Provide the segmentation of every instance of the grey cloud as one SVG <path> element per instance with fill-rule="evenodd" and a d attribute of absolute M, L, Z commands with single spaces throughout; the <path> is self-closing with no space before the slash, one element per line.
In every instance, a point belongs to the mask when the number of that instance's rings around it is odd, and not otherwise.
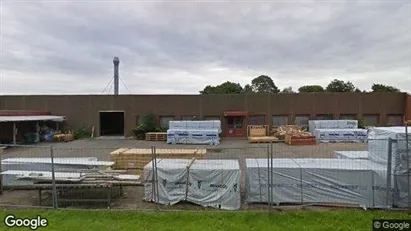
<path fill-rule="evenodd" d="M 166 92 L 198 92 L 207 84 L 214 84 L 226 80 L 224 76 L 231 76 L 233 81 L 248 82 L 257 74 L 268 74 L 281 84 L 298 84 L 293 88 L 298 88 L 302 80 L 315 80 L 328 81 L 330 77 L 340 78 L 382 73 L 394 73 L 397 69 L 402 71 L 401 83 L 410 82 L 408 67 L 411 56 L 411 22 L 409 14 L 411 7 L 410 1 L 396 2 L 324 2 L 298 2 L 264 3 L 223 2 L 219 3 L 195 2 L 184 3 L 172 2 L 153 3 L 126 2 L 71 2 L 20 3 L 4 2 L 2 19 L 3 57 L 2 68 L 7 71 L 17 71 L 41 76 L 47 73 L 56 78 L 61 74 L 79 82 L 88 76 L 102 86 L 112 74 L 112 56 L 120 55 L 121 65 L 120 73 L 130 88 L 139 92 L 150 89 Z M 211 66 L 225 67 L 227 71 L 213 72 L 204 67 Z M 358 82 L 364 87 L 380 77 Z M 95 90 L 87 85 L 82 91 Z M 53 92 L 60 88 L 57 84 Z M 236 75 L 240 70 L 244 74 Z M 396 87 L 405 88 L 403 84 Z M 8 80 L 7 84 L 14 83 Z"/>

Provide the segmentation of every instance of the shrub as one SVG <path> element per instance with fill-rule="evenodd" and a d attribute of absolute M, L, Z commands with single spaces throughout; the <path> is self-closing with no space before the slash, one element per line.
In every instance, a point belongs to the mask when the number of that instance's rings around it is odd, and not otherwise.
<path fill-rule="evenodd" d="M 91 132 L 87 129 L 83 127 L 81 128 L 77 128 L 79 129 L 74 130 L 73 134 L 73 138 L 75 139 L 79 139 L 90 138 L 91 136 Z"/>

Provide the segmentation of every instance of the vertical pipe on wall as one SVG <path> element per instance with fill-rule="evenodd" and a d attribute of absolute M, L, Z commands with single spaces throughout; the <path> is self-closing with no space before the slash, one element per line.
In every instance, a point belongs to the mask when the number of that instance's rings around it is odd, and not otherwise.
<path fill-rule="evenodd" d="M 119 93 L 119 64 L 120 62 L 118 57 L 114 57 L 113 61 L 114 67 L 114 95 L 118 95 Z"/>
<path fill-rule="evenodd" d="M 16 129 L 17 131 L 16 127 L 16 123 L 14 122 L 13 122 L 13 145 L 16 145 L 16 132 L 17 134 Z"/>

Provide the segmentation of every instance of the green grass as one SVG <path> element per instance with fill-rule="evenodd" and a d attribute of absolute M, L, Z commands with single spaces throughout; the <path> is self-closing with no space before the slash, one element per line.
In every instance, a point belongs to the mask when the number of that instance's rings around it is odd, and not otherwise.
<path fill-rule="evenodd" d="M 148 231 L 165 230 L 197 231 L 210 230 L 214 231 L 219 230 L 229 231 L 252 230 L 282 230 L 286 231 L 295 230 L 311 230 L 315 231 L 344 230 L 367 231 L 372 230 L 372 219 L 411 219 L 411 215 L 403 212 L 346 210 L 336 211 L 298 211 L 274 212 L 270 214 L 266 212 L 166 212 L 160 213 L 124 211 L 92 211 L 60 210 L 6 210 L 1 212 L 2 218 L 2 223 L 0 226 L 0 230 L 29 230 L 31 229 L 13 228 L 9 228 L 5 226 L 4 221 L 5 215 L 12 214 L 20 218 L 31 218 L 39 215 L 44 218 L 48 219 L 49 226 L 45 228 L 40 228 L 37 230 L 78 231 L 102 231 L 111 230 L 115 231 L 128 230 L 136 231 L 141 230 Z"/>

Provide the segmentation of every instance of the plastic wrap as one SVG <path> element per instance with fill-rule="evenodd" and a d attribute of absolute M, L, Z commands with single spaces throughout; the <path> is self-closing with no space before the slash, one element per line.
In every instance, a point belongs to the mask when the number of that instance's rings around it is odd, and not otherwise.
<path fill-rule="evenodd" d="M 240 186 L 240 168 L 237 160 L 196 160 L 190 165 L 191 160 L 181 159 L 159 159 L 157 165 L 159 194 L 158 199 L 153 197 L 152 178 L 153 174 L 151 162 L 145 166 L 143 176 L 145 184 L 144 185 L 145 189 L 144 200 L 154 202 L 165 205 L 174 205 L 181 201 L 188 201 L 202 206 L 218 208 L 228 210 L 235 210 L 239 209 L 241 205 Z"/>
<path fill-rule="evenodd" d="M 167 143 L 170 144 L 204 144 L 217 145 L 220 143 L 220 139 L 219 134 L 217 129 L 199 130 L 201 129 L 168 129 L 167 132 Z"/>
<path fill-rule="evenodd" d="M 327 142 L 365 142 L 367 139 L 367 132 L 369 132 L 365 129 L 315 129 L 313 133 L 317 140 L 324 143 Z"/>
<path fill-rule="evenodd" d="M 188 130 L 212 130 L 217 129 L 219 135 L 222 131 L 221 126 L 221 121 L 217 120 L 204 120 L 202 121 L 170 121 L 169 124 L 169 129 Z"/>
<path fill-rule="evenodd" d="M 247 191 L 247 202 L 252 203 L 268 203 L 268 185 L 272 186 L 273 196 L 273 203 L 277 204 L 284 203 L 300 203 L 327 204 L 346 204 L 357 205 L 363 207 L 386 207 L 387 203 L 386 176 L 385 178 L 384 166 L 365 160 L 337 159 L 323 159 L 319 158 L 313 159 L 282 159 L 273 159 L 273 174 L 272 172 L 273 183 L 268 182 L 268 174 L 267 159 L 246 159 L 247 177 L 248 184 Z M 389 204 L 393 203 L 389 199 Z"/>
<path fill-rule="evenodd" d="M 356 120 L 309 120 L 309 132 L 313 133 L 315 129 L 357 129 L 358 127 L 358 121 Z"/>

